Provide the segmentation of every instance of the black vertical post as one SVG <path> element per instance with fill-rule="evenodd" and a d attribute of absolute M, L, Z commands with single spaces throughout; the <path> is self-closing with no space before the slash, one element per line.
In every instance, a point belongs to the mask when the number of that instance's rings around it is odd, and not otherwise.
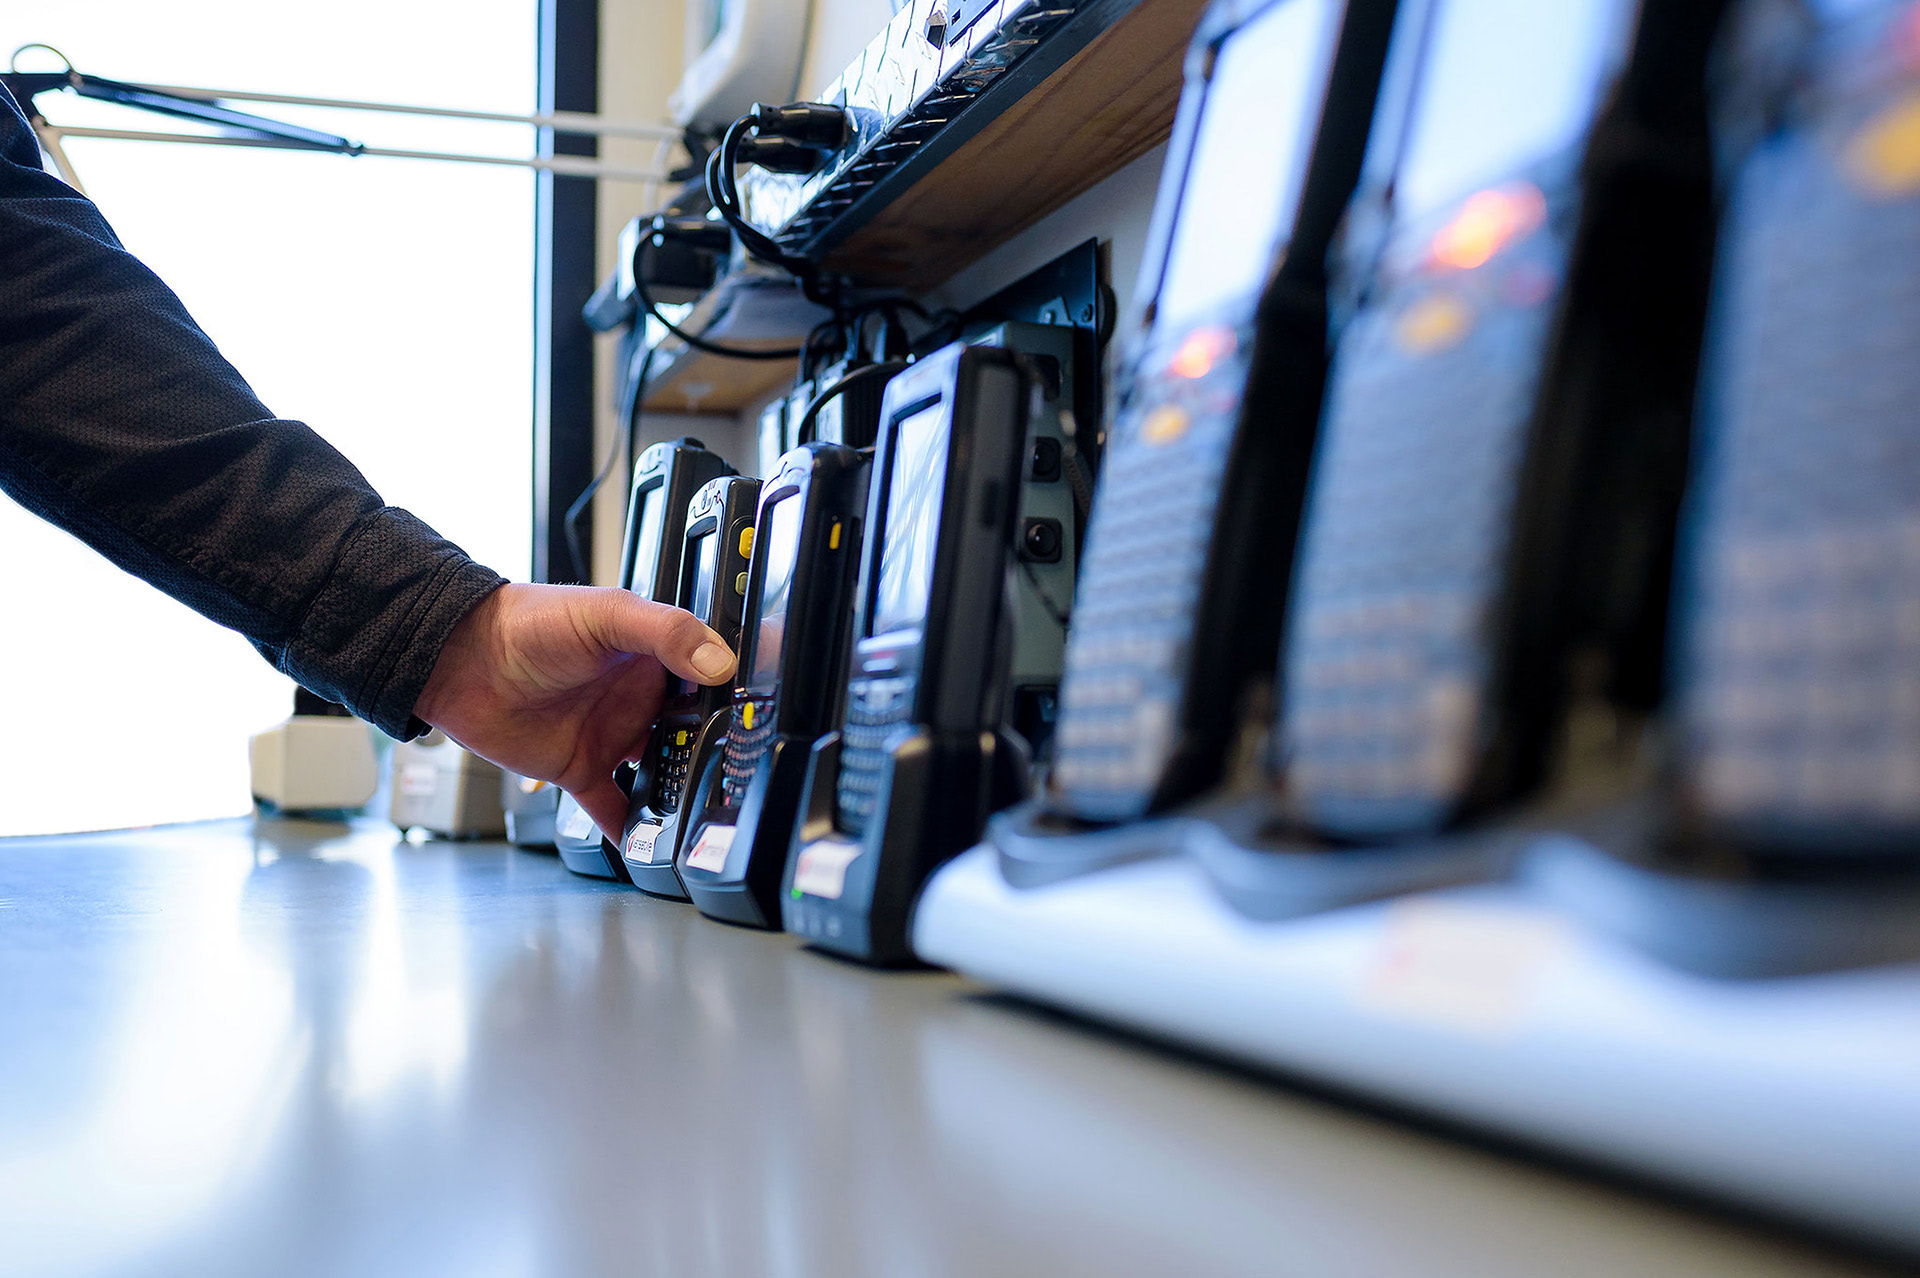
<path fill-rule="evenodd" d="M 590 481 L 594 470 L 594 392 L 593 341 L 580 313 L 596 282 L 596 182 L 590 178 L 536 174 L 533 483 L 533 580 L 547 582 L 591 579 L 591 564 L 573 565 L 563 525 L 566 509 Z M 539 0 L 538 111 L 598 111 L 599 0 Z M 595 140 L 541 130 L 540 155 L 597 155 Z M 582 538 L 591 556 L 591 534 Z"/>

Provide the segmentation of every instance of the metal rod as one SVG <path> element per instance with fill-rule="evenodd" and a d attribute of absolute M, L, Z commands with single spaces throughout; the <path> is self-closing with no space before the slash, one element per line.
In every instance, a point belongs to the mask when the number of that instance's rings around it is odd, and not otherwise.
<path fill-rule="evenodd" d="M 176 86 L 141 84 L 141 88 L 194 100 L 228 100 L 497 122 L 524 124 L 574 134 L 679 140 L 682 130 L 671 125 L 652 122 L 611 120 L 593 114 L 560 111 L 530 115 L 416 106 L 363 101 L 255 93 Z"/>
<path fill-rule="evenodd" d="M 31 118 L 30 122 L 42 149 L 53 161 L 60 177 L 79 194 L 86 196 L 85 190 L 61 143 L 63 131 L 47 123 L 43 118 L 36 115 Z"/>
<path fill-rule="evenodd" d="M 513 167 L 602 180 L 642 183 L 664 180 L 668 175 L 658 171 L 611 164 L 589 158 L 562 156 L 531 158 L 365 147 L 356 152 L 362 156 L 486 164 Z M 72 127 L 61 127 L 56 131 L 59 137 L 230 146 L 291 150 L 322 154 L 345 154 L 278 139 L 237 137 Z"/>

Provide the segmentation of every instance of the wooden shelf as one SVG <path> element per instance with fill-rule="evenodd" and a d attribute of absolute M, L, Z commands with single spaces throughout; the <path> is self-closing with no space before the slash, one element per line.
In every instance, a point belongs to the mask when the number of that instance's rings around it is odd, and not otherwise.
<path fill-rule="evenodd" d="M 730 358 L 690 349 L 682 340 L 668 335 L 657 348 L 643 399 L 650 412 L 736 413 L 773 390 L 792 382 L 797 372 L 798 359 L 752 360 Z M 782 277 L 764 273 L 734 274 L 699 300 L 677 324 L 689 332 L 709 336 L 730 346 L 764 350 L 799 347 L 809 330 L 828 313 L 800 299 L 797 288 Z M 741 335 L 729 321 L 737 313 L 751 314 L 755 328 Z"/>
<path fill-rule="evenodd" d="M 662 376 L 650 378 L 644 406 L 651 412 L 736 414 L 769 392 L 792 383 L 797 373 L 797 360 L 763 361 L 739 360 L 691 350 L 670 338 L 678 353 Z M 783 342 L 741 342 L 743 346 L 777 348 L 788 344 Z M 656 356 L 656 365 L 666 353 Z"/>
<path fill-rule="evenodd" d="M 1168 136 L 1179 97 L 1187 43 L 1208 0 L 1092 0 L 814 237 L 808 246 L 827 266 L 867 285 L 924 293 L 1160 143 Z M 671 337 L 661 344 L 644 400 L 650 411 L 736 412 L 795 376 L 795 361 L 740 361 L 696 352 Z M 681 326 L 700 334 L 740 301 L 741 288 L 767 288 L 767 280 L 727 280 L 694 306 Z M 730 338 L 729 343 L 767 348 L 799 345 L 812 319 L 777 337 Z"/>
<path fill-rule="evenodd" d="M 923 293 L 1165 140 L 1179 99 L 1186 47 L 1207 0 L 1096 0 L 994 85 L 929 142 L 889 173 L 814 240 L 829 266 L 869 283 Z M 1047 51 L 1077 48 L 1070 56 L 1049 66 Z"/>

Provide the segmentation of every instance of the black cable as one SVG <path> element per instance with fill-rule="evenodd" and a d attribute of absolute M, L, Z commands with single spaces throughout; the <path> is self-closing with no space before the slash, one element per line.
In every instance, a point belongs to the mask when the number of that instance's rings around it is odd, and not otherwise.
<path fill-rule="evenodd" d="M 858 350 L 864 317 L 879 312 L 904 331 L 898 315 L 903 311 L 924 320 L 932 319 L 920 304 L 907 297 L 887 297 L 864 302 L 850 313 L 840 297 L 838 279 L 823 280 L 816 262 L 804 256 L 790 252 L 744 216 L 737 183 L 738 148 L 754 124 L 752 116 L 744 116 L 731 122 L 706 160 L 704 175 L 709 201 L 751 256 L 783 269 L 797 280 L 805 297 L 834 312 L 836 322 L 850 324 L 846 345 L 850 354 Z M 641 299 L 649 311 L 675 334 L 700 349 L 713 349 L 666 322 L 641 289 Z M 811 334 L 796 354 L 810 360 L 815 342 Z M 714 352 L 754 357 L 733 347 Z"/>
<path fill-rule="evenodd" d="M 1076 513 L 1076 544 L 1082 539 L 1090 517 L 1093 494 L 1093 480 L 1078 444 L 1079 428 L 1077 415 L 1069 408 L 1065 408 L 1060 415 L 1063 437 L 1063 463 Z"/>
<path fill-rule="evenodd" d="M 1019 563 L 1037 598 L 1052 620 L 1064 630 L 1070 627 L 1071 611 L 1062 609 L 1046 590 L 1031 562 L 1020 556 Z"/>
<path fill-rule="evenodd" d="M 923 350 L 938 347 L 958 338 L 965 321 L 965 316 L 949 307 L 928 318 L 933 326 L 914 340 Z"/>
<path fill-rule="evenodd" d="M 831 400 L 842 395 L 855 386 L 871 380 L 887 378 L 907 368 L 911 362 L 906 360 L 891 360 L 862 367 L 847 374 L 816 396 L 806 409 L 795 430 L 796 444 L 814 443 L 814 427 L 821 409 Z"/>
<path fill-rule="evenodd" d="M 843 310 L 838 279 L 823 279 L 815 262 L 804 256 L 788 252 L 746 217 L 740 203 L 736 177 L 738 144 L 754 121 L 744 115 L 728 126 L 715 150 L 709 157 L 705 172 L 709 197 L 715 209 L 734 231 L 749 254 L 787 271 L 797 280 L 805 298 L 838 314 Z"/>
<path fill-rule="evenodd" d="M 629 370 L 632 375 L 624 390 L 621 407 L 624 439 L 617 433 L 601 466 L 587 486 L 568 508 L 563 518 L 563 529 L 577 580 L 590 585 L 589 559 L 581 543 L 578 524 L 594 497 L 612 472 L 623 451 L 630 451 L 637 437 L 645 386 L 657 347 L 645 342 L 644 332 L 640 337 L 644 352 L 637 372 L 633 372 L 630 358 Z"/>
<path fill-rule="evenodd" d="M 847 348 L 851 352 L 870 351 L 878 359 L 894 358 L 892 335 L 896 329 L 901 336 L 900 347 L 903 353 L 909 353 L 918 346 L 924 350 L 925 332 L 919 340 L 913 337 L 911 328 L 901 319 L 902 314 L 910 314 L 929 325 L 927 332 L 938 332 L 938 322 L 918 302 L 903 296 L 885 296 L 864 301 L 853 307 L 845 318 L 848 327 Z M 881 315 L 883 323 L 878 343 L 870 349 L 866 344 L 867 321 L 874 315 Z"/>
<path fill-rule="evenodd" d="M 738 143 L 752 123 L 749 117 L 741 117 L 728 126 L 715 150 L 708 158 L 707 179 L 709 195 L 717 211 L 733 230 L 749 253 L 800 277 L 814 273 L 814 264 L 809 260 L 789 254 L 770 237 L 746 218 L 740 206 L 736 177 Z"/>
<path fill-rule="evenodd" d="M 803 344 L 799 370 L 795 382 L 811 379 L 816 375 L 819 366 L 817 360 L 826 352 L 839 350 L 844 344 L 844 335 L 838 332 L 837 320 L 830 319 L 821 322 L 811 330 Z M 819 343 L 822 336 L 839 339 L 839 345 L 831 347 Z"/>
<path fill-rule="evenodd" d="M 664 316 L 649 292 L 643 276 L 637 270 L 634 275 L 635 293 L 644 310 L 664 327 L 667 332 L 694 349 L 723 357 L 750 360 L 784 360 L 797 358 L 804 353 L 804 347 L 769 349 L 742 348 L 724 345 L 682 329 Z"/>

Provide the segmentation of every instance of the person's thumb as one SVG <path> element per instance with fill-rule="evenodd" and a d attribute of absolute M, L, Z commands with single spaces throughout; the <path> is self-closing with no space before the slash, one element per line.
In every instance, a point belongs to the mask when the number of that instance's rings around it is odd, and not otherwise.
<path fill-rule="evenodd" d="M 703 684 L 720 684 L 731 678 L 736 668 L 736 656 L 720 635 L 680 608 L 644 600 L 622 590 L 600 591 L 604 612 L 599 629 L 603 642 L 615 650 L 653 656 L 676 675 Z"/>

